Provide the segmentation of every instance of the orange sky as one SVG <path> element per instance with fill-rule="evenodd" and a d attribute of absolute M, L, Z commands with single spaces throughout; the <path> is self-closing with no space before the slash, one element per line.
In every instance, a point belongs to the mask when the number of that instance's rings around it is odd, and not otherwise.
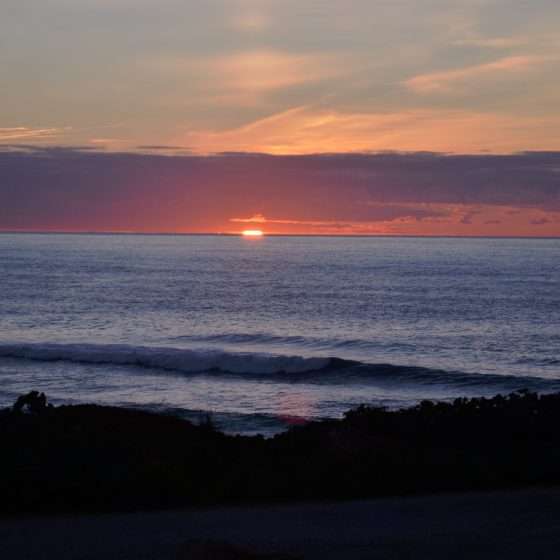
<path fill-rule="evenodd" d="M 391 150 L 466 153 L 560 150 L 560 38 L 560 4 L 555 0 L 539 0 L 538 5 L 510 0 L 399 0 L 205 0 L 200 2 L 128 0 L 44 0 L 34 3 L 3 0 L 0 34 L 6 44 L 0 64 L 2 75 L 2 112 L 0 116 L 0 144 L 24 143 L 42 146 L 90 146 L 115 151 L 135 151 L 142 147 L 175 147 L 189 153 L 210 154 L 226 151 L 295 154 Z"/>

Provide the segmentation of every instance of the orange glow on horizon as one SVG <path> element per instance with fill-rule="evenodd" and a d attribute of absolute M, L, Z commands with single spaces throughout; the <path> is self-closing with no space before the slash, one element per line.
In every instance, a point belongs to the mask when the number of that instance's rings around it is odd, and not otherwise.
<path fill-rule="evenodd" d="M 264 235 L 263 231 L 259 230 L 244 230 L 241 234 L 245 237 L 261 237 Z"/>

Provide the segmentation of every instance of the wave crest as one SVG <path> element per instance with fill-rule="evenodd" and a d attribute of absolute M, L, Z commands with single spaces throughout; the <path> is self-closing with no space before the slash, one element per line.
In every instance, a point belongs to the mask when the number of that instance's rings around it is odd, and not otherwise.
<path fill-rule="evenodd" d="M 355 382 L 384 385 L 445 387 L 464 390 L 504 391 L 509 392 L 524 388 L 539 391 L 560 390 L 560 379 L 483 373 L 471 373 L 405 365 L 396 365 L 384 363 L 366 363 L 333 357 L 308 357 L 283 355 L 260 352 L 234 352 L 218 349 L 193 349 L 170 347 L 135 346 L 112 344 L 82 344 L 20 343 L 14 344 L 0 344 L 0 357 L 45 361 L 57 361 L 111 365 L 130 365 L 186 373 L 221 373 L 243 375 L 286 375 L 296 382 L 303 373 L 305 382 L 325 384 L 343 384 Z"/>
<path fill-rule="evenodd" d="M 193 373 L 215 371 L 227 373 L 263 374 L 300 373 L 320 370 L 327 367 L 331 362 L 330 358 L 274 355 L 265 353 L 237 353 L 218 350 L 169 348 L 165 347 L 134 347 L 126 345 L 58 344 L 0 344 L 0 356 L 43 361 L 59 361 L 123 365 L 134 365 Z"/>

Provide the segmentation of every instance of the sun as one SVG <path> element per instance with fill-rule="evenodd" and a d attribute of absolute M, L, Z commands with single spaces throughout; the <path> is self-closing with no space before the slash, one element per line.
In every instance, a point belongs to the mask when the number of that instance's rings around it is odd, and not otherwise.
<path fill-rule="evenodd" d="M 263 231 L 259 230 L 244 230 L 242 233 L 243 236 L 248 237 L 260 237 L 264 235 Z"/>

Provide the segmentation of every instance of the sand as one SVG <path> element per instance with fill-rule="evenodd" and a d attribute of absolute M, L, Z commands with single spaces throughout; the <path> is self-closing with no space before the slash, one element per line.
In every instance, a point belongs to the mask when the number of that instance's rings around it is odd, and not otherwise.
<path fill-rule="evenodd" d="M 560 559 L 560 488 L 374 500 L 354 502 L 251 506 L 124 514 L 28 517 L 0 519 L 0 556 L 3 560 L 130 559 L 176 559 L 182 544 L 190 538 L 223 539 L 258 552 L 286 552 L 307 560 L 418 559 L 442 560 L 471 559 Z"/>

